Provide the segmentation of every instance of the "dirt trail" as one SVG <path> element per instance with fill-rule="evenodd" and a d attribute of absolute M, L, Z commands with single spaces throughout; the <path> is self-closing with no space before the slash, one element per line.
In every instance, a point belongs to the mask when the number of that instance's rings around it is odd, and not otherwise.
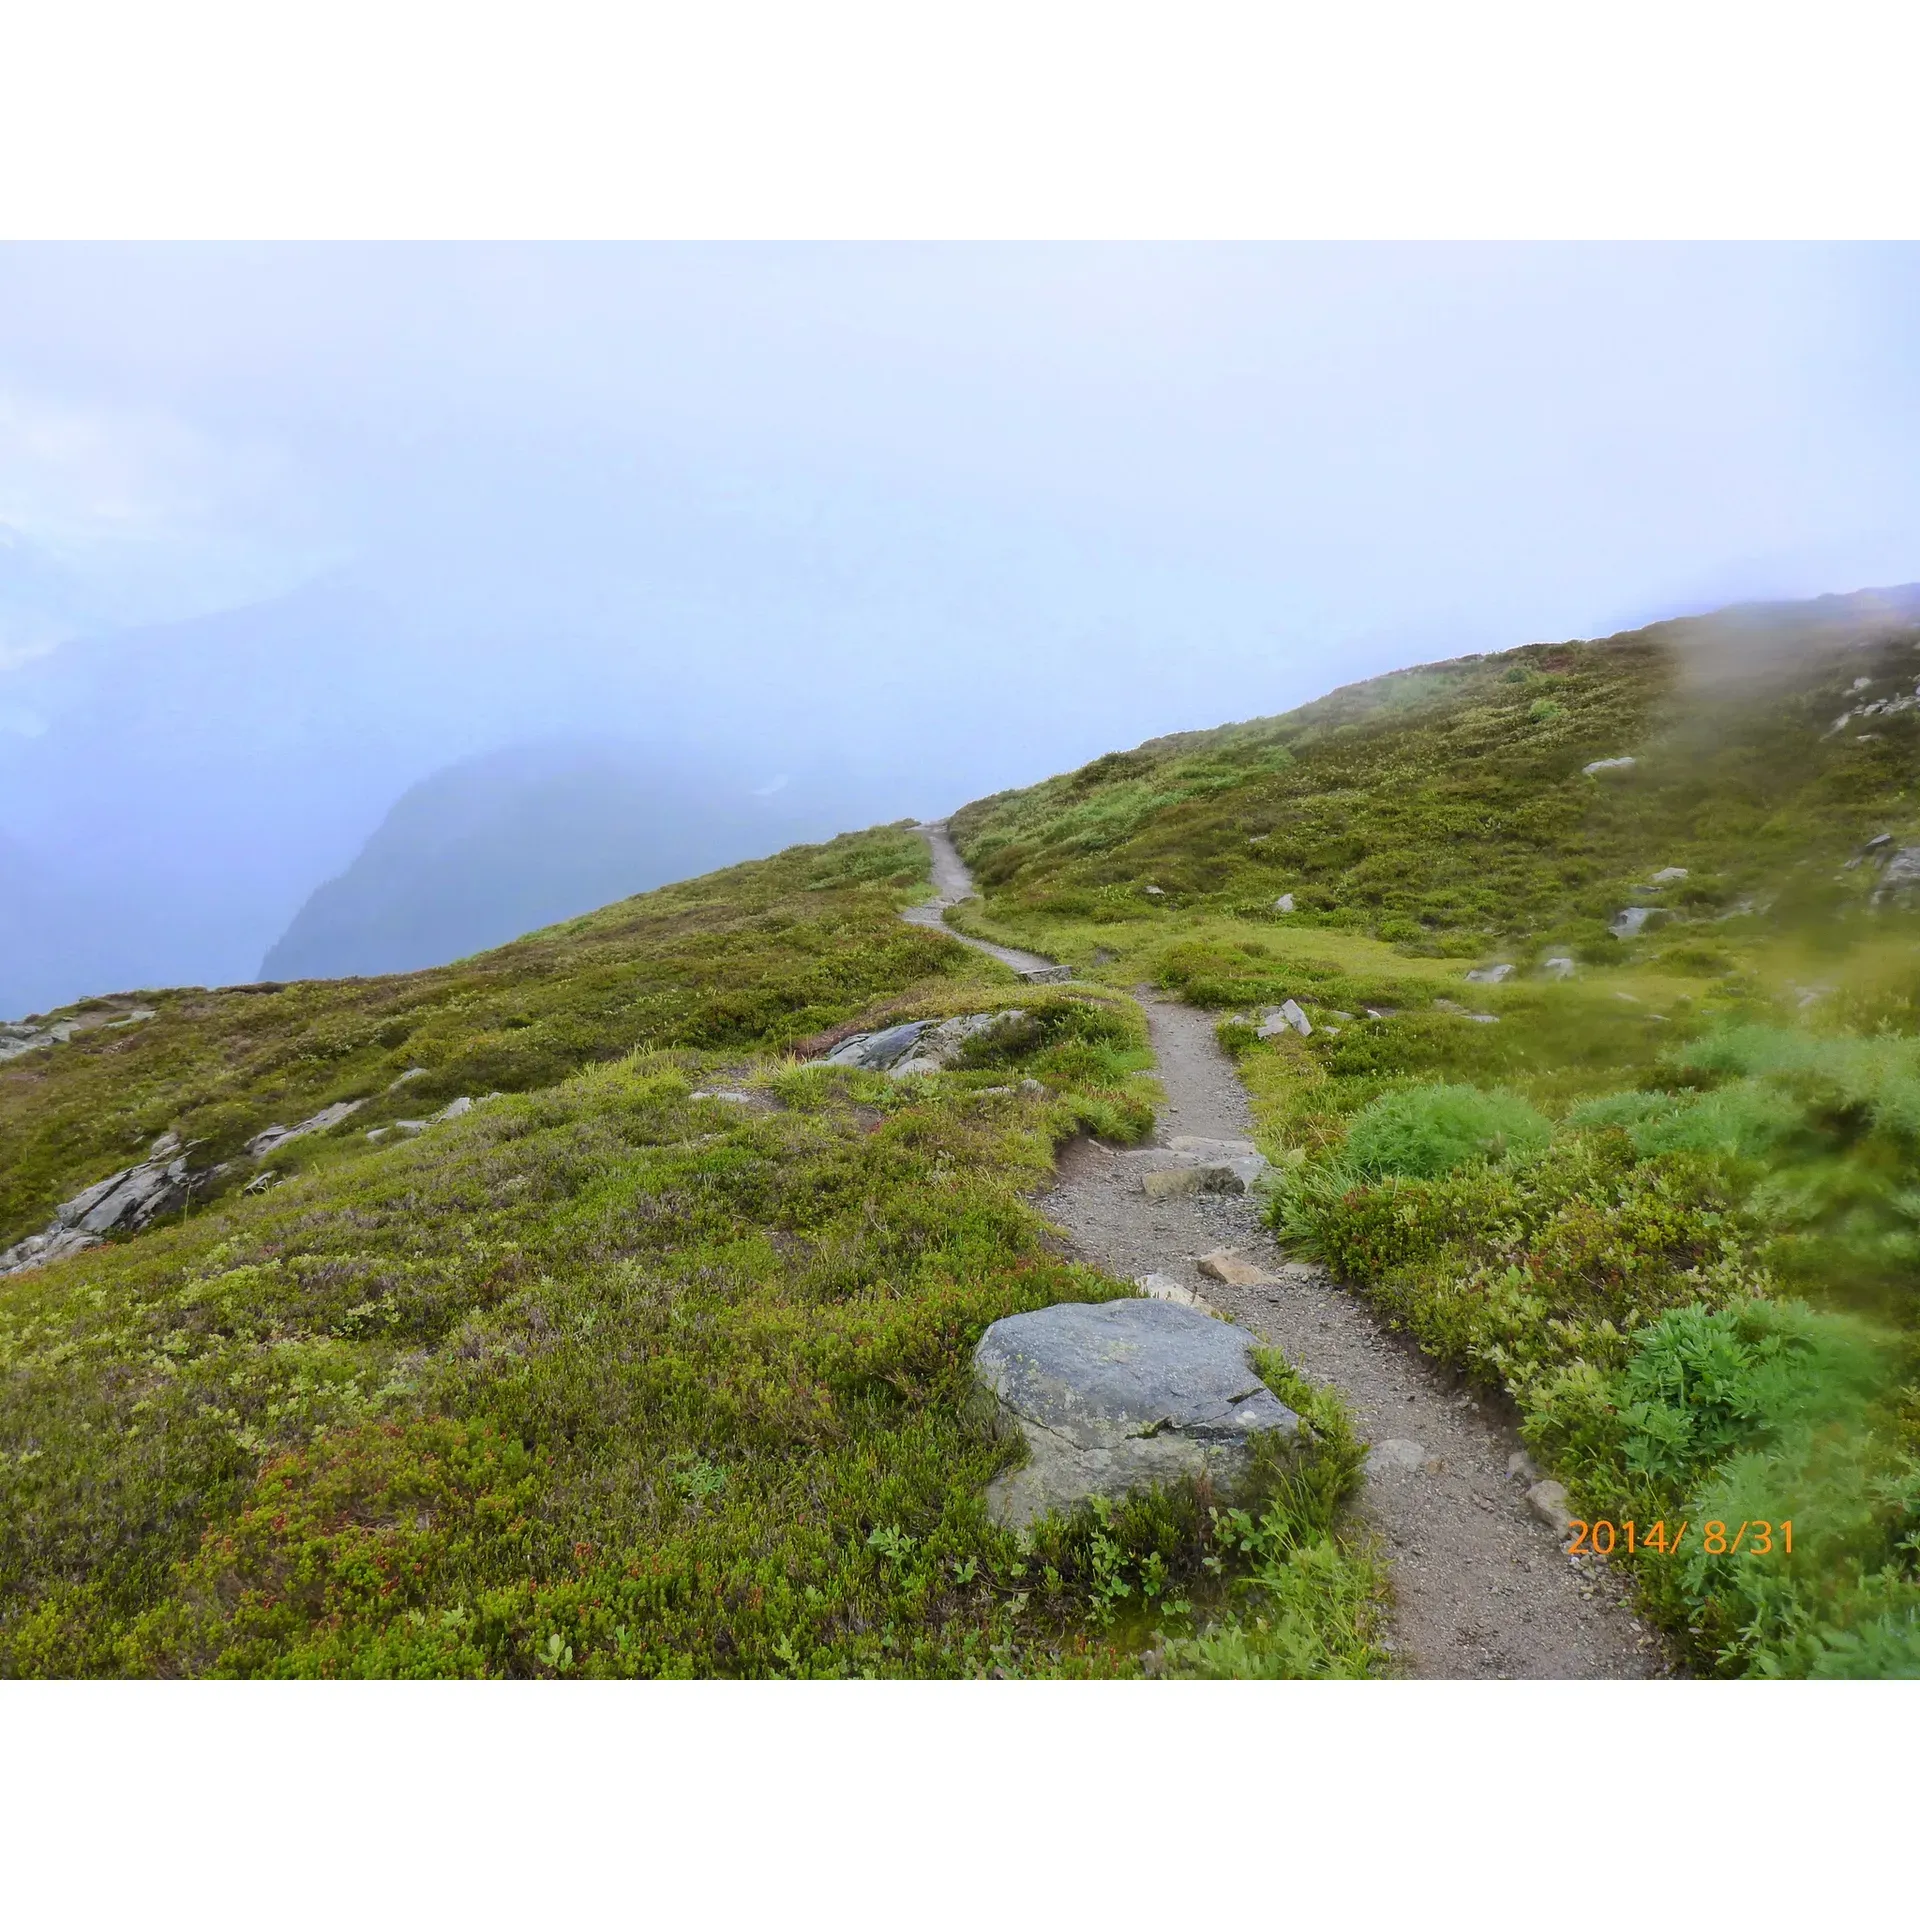
<path fill-rule="evenodd" d="M 950 837 L 945 821 L 920 824 L 913 829 L 928 841 L 932 858 L 932 881 L 939 893 L 935 900 L 904 910 L 901 916 L 912 924 L 929 927 L 1000 961 L 1028 980 L 1048 980 L 1069 978 L 1070 970 L 1043 956 L 1005 947 L 961 933 L 944 923 L 944 909 L 976 896 L 971 876 Z"/>
<path fill-rule="evenodd" d="M 1659 1639 L 1635 1620 L 1623 1577 L 1587 1558 L 1570 1559 L 1505 1468 L 1519 1440 L 1502 1412 L 1443 1376 L 1414 1346 L 1382 1329 L 1359 1299 L 1327 1279 L 1278 1276 L 1267 1286 L 1225 1286 L 1200 1275 L 1197 1260 L 1226 1246 L 1268 1272 L 1284 1263 L 1251 1198 L 1210 1195 L 1153 1201 L 1140 1192 L 1134 1162 L 1085 1138 L 1062 1153 L 1057 1186 L 1037 1203 L 1087 1261 L 1130 1279 L 1156 1273 L 1189 1288 L 1286 1355 L 1303 1374 L 1340 1390 L 1372 1448 L 1361 1512 L 1384 1546 L 1395 1594 L 1393 1644 L 1401 1670 L 1413 1676 L 1462 1678 L 1653 1677 L 1670 1671 Z M 1247 1137 L 1250 1119 L 1244 1088 L 1214 1037 L 1211 1015 L 1141 991 L 1166 1096 L 1159 1136 Z M 930 830 L 941 893 L 965 897 L 971 881 L 943 831 Z M 941 871 L 942 841 L 953 866 Z"/>

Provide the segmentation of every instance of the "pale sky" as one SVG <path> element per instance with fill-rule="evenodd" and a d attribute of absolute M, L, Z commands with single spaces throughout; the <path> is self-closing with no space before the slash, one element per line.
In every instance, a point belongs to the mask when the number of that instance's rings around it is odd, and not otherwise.
<path fill-rule="evenodd" d="M 0 251 L 0 522 L 78 575 L 82 602 L 122 621 L 235 604 L 333 568 L 448 618 L 567 625 L 634 649 L 683 633 L 663 604 L 752 620 L 755 659 L 784 659 L 818 622 L 884 625 L 883 649 L 933 641 L 1075 660 L 1103 622 L 1285 679 L 1357 639 L 1390 649 L 1589 631 L 1674 605 L 1870 583 L 1920 567 L 1917 255 L 1904 247 L 1212 247 L 12 247 Z"/>
<path fill-rule="evenodd" d="M 1902 246 L 1178 246 L 0 247 L 0 661 L 0 833 L 112 868 L 111 819 L 183 783 L 251 778 L 197 754 L 125 795 L 103 744 L 103 634 L 265 606 L 248 675 L 260 737 L 340 704 L 274 831 L 278 877 L 247 882 L 273 916 L 340 864 L 404 785 L 456 753 L 582 726 L 724 747 L 761 787 L 809 754 L 845 772 L 849 802 L 923 815 L 1159 733 L 1273 712 L 1390 665 L 1529 641 L 1593 635 L 1746 597 L 1805 595 L 1920 579 L 1920 251 Z M 355 721 L 351 684 L 274 702 L 275 600 L 319 585 L 340 609 L 342 676 L 376 643 L 389 669 L 360 705 L 381 753 L 329 785 Z M 140 643 L 145 672 L 202 644 L 192 623 Z M 67 779 L 91 792 L 87 845 L 59 833 Z M 225 842 L 202 827 L 193 884 L 219 889 Z"/>

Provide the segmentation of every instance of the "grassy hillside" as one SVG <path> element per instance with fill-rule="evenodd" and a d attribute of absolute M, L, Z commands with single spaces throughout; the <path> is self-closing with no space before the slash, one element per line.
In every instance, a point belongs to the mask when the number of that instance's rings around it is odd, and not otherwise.
<path fill-rule="evenodd" d="M 954 834 L 1003 918 L 1121 926 L 1172 913 L 1216 912 L 1273 924 L 1275 899 L 1290 892 L 1297 906 L 1288 926 L 1364 930 L 1411 953 L 1475 955 L 1496 939 L 1523 953 L 1557 940 L 1606 962 L 1616 949 L 1606 930 L 1630 884 L 1671 865 L 1689 873 L 1661 903 L 1681 910 L 1675 932 L 1801 874 L 1810 883 L 1876 832 L 1920 829 L 1913 774 L 1920 749 L 1920 709 L 1910 708 L 1831 731 L 1836 716 L 1879 695 L 1911 696 L 1920 670 L 1920 604 L 1858 596 L 1768 618 L 1680 621 L 1603 641 L 1529 647 L 1381 676 L 1279 717 L 1155 740 L 1030 788 L 974 803 L 954 815 Z M 1634 767 L 1588 775 L 1584 766 L 1625 755 Z"/>
<path fill-rule="evenodd" d="M 268 1124 L 296 1122 L 339 1100 L 366 1099 L 359 1128 L 432 1113 L 456 1095 L 550 1087 L 587 1064 L 618 1059 L 638 1045 L 727 1048 L 797 1038 L 888 996 L 965 970 L 952 945 L 898 923 L 900 891 L 925 879 L 925 846 L 915 835 L 885 829 L 643 895 L 454 965 L 384 977 L 130 995 L 157 1017 L 130 1030 L 94 1030 L 0 1070 L 0 1246 L 39 1226 L 58 1199 L 130 1160 L 167 1128 L 196 1145 L 194 1162 L 211 1167 Z M 411 1068 L 424 1070 L 400 1088 L 392 1084 Z"/>
<path fill-rule="evenodd" d="M 988 887 L 962 924 L 1055 954 L 1112 983 L 1146 979 L 1224 1014 L 1220 1037 L 1240 1058 L 1268 1153 L 1285 1171 L 1272 1221 L 1295 1250 L 1319 1257 L 1438 1357 L 1511 1397 L 1535 1452 L 1622 1554 L 1629 1522 L 1645 1601 L 1708 1673 L 1920 1674 L 1920 943 L 1913 914 L 1869 897 L 1888 872 L 1866 841 L 1920 842 L 1920 633 L 1909 594 L 1722 618 L 1390 675 L 1280 718 L 1160 741 L 957 814 L 955 834 Z M 1316 1030 L 1264 1040 L 1239 1011 L 1293 997 Z M 1614 938 L 1612 917 L 1635 904 L 1658 909 L 1637 939 Z M 1504 959 L 1516 970 L 1500 984 L 1468 983 L 1469 964 Z M 1576 961 L 1571 977 L 1549 977 L 1536 962 L 1554 952 Z M 1590 761 L 1631 756 L 1634 766 L 1585 774 Z"/>
<path fill-rule="evenodd" d="M 363 1113 L 276 1156 L 287 1177 L 261 1194 L 230 1178 L 195 1213 L 0 1288 L 0 1673 L 33 1674 L 420 1675 L 909 1674 L 1130 1672 L 1154 1632 L 1189 1671 L 1367 1671 L 1375 1661 L 1376 1578 L 1331 1532 L 1358 1458 L 1333 1405 L 1266 1363 L 1324 1436 L 1311 1472 L 1269 1471 L 1253 1525 L 1216 1519 L 1188 1493 L 1017 1542 L 986 1523 L 983 1488 L 1014 1455 L 971 1401 L 970 1350 L 992 1319 L 1062 1300 L 1111 1298 L 1115 1282 L 1064 1262 L 1021 1196 L 1045 1179 L 1056 1139 L 1079 1127 L 1136 1139 L 1150 1122 L 1138 1010 L 1098 988 L 1022 988 L 992 962 L 896 918 L 926 873 L 920 840 L 885 829 L 663 890 L 459 966 L 393 979 L 149 998 L 155 1020 L 33 1055 L 0 1071 L 0 1130 L 15 1221 L 36 1224 L 50 1202 L 169 1126 L 221 1156 L 258 1127 L 364 1094 Z M 796 1065 L 791 1043 L 840 1025 L 1014 1004 L 1037 1016 L 1017 1054 L 911 1082 Z M 367 1127 L 463 1091 L 500 1096 L 421 1135 L 368 1140 Z"/>

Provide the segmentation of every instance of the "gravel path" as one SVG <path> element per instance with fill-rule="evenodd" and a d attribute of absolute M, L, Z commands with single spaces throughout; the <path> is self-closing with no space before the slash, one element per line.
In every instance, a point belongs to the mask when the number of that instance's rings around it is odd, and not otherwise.
<path fill-rule="evenodd" d="M 1631 1612 L 1626 1581 L 1590 1559 L 1569 1560 L 1552 1531 L 1525 1504 L 1523 1482 L 1507 1478 L 1506 1462 L 1520 1442 L 1503 1413 L 1444 1377 L 1416 1347 L 1382 1329 L 1362 1302 L 1335 1283 L 1299 1266 L 1261 1286 L 1226 1286 L 1199 1273 L 1198 1258 L 1224 1246 L 1270 1273 L 1285 1265 L 1253 1199 L 1216 1196 L 1149 1201 L 1138 1189 L 1138 1160 L 1081 1138 L 1062 1154 L 1058 1186 L 1038 1204 L 1089 1261 L 1128 1278 L 1156 1273 L 1189 1288 L 1285 1354 L 1301 1372 L 1342 1392 L 1372 1449 L 1361 1510 L 1385 1548 L 1396 1600 L 1393 1639 L 1402 1671 L 1418 1677 L 1652 1677 L 1668 1671 L 1660 1641 Z M 1244 1139 L 1250 1119 L 1244 1088 L 1213 1036 L 1211 1015 L 1142 993 L 1167 1099 L 1159 1133 Z"/>
<path fill-rule="evenodd" d="M 1304 1375 L 1340 1390 L 1372 1450 L 1359 1513 L 1383 1546 L 1395 1594 L 1393 1645 L 1401 1672 L 1429 1678 L 1656 1677 L 1670 1671 L 1661 1641 L 1632 1615 L 1625 1576 L 1588 1558 L 1572 1559 L 1524 1500 L 1524 1482 L 1507 1477 L 1506 1462 L 1520 1442 L 1504 1412 L 1448 1379 L 1412 1344 L 1384 1330 L 1357 1298 L 1308 1267 L 1274 1274 L 1284 1263 L 1253 1199 L 1212 1195 L 1151 1201 L 1138 1189 L 1140 1160 L 1082 1137 L 1061 1153 L 1057 1185 L 1037 1203 L 1084 1260 L 1131 1279 L 1155 1273 L 1188 1288 L 1284 1353 Z M 1244 1088 L 1214 1038 L 1212 1016 L 1141 990 L 1167 1099 L 1158 1134 L 1244 1139 L 1251 1123 Z M 1197 1261 L 1222 1247 L 1275 1275 L 1269 1284 L 1229 1287 L 1200 1274 Z M 941 894 L 966 898 L 971 880 L 941 827 L 927 828 Z M 920 923 L 944 928 L 936 910 Z"/>

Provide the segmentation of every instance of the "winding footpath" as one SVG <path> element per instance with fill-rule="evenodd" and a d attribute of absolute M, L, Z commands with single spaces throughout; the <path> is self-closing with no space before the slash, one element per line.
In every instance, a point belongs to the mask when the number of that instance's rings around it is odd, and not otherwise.
<path fill-rule="evenodd" d="M 1026 980 L 1037 983 L 1063 980 L 1071 977 L 1071 969 L 1040 956 L 1005 947 L 958 932 L 944 922 L 945 909 L 977 896 L 970 873 L 951 840 L 945 821 L 918 825 L 914 830 L 928 841 L 932 858 L 932 879 L 937 891 L 936 899 L 902 911 L 902 918 L 913 924 L 929 928 L 999 960 Z"/>
<path fill-rule="evenodd" d="M 1428 1678 L 1652 1678 L 1670 1671 L 1659 1639 L 1634 1617 L 1625 1578 L 1591 1558 L 1571 1559 L 1525 1501 L 1525 1483 L 1506 1471 L 1519 1440 L 1505 1413 L 1446 1377 L 1411 1343 L 1383 1329 L 1361 1301 L 1314 1268 L 1282 1264 L 1254 1199 L 1214 1195 L 1148 1200 L 1130 1157 L 1082 1137 L 1062 1151 L 1056 1187 L 1036 1202 L 1081 1259 L 1132 1279 L 1155 1274 L 1185 1287 L 1286 1355 L 1302 1373 L 1341 1392 L 1371 1450 L 1359 1514 L 1383 1548 L 1395 1596 L 1392 1647 L 1401 1673 Z M 1251 1116 L 1240 1078 L 1214 1038 L 1212 1016 L 1140 990 L 1166 1099 L 1156 1137 L 1246 1138 Z M 942 907 L 972 894 L 971 880 L 941 822 L 920 828 L 931 844 L 940 901 L 907 911 L 906 918 L 960 938 L 940 920 Z M 1199 1259 L 1224 1247 L 1271 1275 L 1263 1284 L 1227 1286 L 1200 1273 Z M 1027 977 L 1066 978 L 1066 971 L 1038 957 L 968 939 Z"/>

